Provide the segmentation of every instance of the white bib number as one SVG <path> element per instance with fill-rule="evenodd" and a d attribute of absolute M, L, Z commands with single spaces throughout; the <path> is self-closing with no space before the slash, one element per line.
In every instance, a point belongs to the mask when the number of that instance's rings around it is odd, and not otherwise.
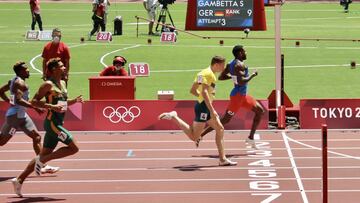
<path fill-rule="evenodd" d="M 68 101 L 58 101 L 57 105 L 58 103 L 58 105 L 62 106 L 62 110 L 61 108 L 62 112 L 65 112 L 67 109 L 67 105 L 68 107 L 67 102 Z"/>
<path fill-rule="evenodd" d="M 15 105 L 15 95 L 10 95 L 9 102 L 10 104 Z"/>
<path fill-rule="evenodd" d="M 68 137 L 67 134 L 61 131 L 58 135 L 58 138 L 62 141 L 64 142 L 67 138 Z"/>
<path fill-rule="evenodd" d="M 14 136 L 17 130 L 15 129 L 17 128 L 12 128 L 9 130 L 9 134 L 12 136 Z"/>
<path fill-rule="evenodd" d="M 201 113 L 200 116 L 200 120 L 202 120 L 206 121 L 207 119 L 208 114 L 206 113 Z"/>
<path fill-rule="evenodd" d="M 238 84 L 237 77 L 236 75 L 231 75 L 232 81 L 235 82 L 233 83 L 237 85 Z"/>

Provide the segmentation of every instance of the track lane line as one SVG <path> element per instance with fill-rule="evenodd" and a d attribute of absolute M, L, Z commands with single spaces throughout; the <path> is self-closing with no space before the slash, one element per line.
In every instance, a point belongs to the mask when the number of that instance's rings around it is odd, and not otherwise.
<path fill-rule="evenodd" d="M 287 151 L 287 152 L 289 156 L 291 164 L 293 168 L 293 172 L 294 172 L 299 189 L 304 203 L 308 203 L 309 202 L 303 185 L 298 169 L 290 146 L 285 131 L 283 131 L 281 132 Z"/>

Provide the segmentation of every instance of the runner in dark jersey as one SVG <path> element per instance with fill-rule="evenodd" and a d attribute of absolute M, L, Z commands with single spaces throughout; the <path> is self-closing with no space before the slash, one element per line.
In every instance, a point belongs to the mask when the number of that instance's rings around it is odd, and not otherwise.
<path fill-rule="evenodd" d="M 28 165 L 26 169 L 16 178 L 12 181 L 15 192 L 18 196 L 22 196 L 21 191 L 22 184 L 27 177 L 35 170 L 36 174 L 41 175 L 40 170 L 49 160 L 58 159 L 75 154 L 79 149 L 75 140 L 70 133 L 63 126 L 64 118 L 67 107 L 78 102 L 83 102 L 82 95 L 68 101 L 65 81 L 61 80 L 63 74 L 66 68 L 64 66 L 59 57 L 48 60 L 47 67 L 51 75 L 49 80 L 45 81 L 40 87 L 38 91 L 35 95 L 32 101 L 32 105 L 49 110 L 44 122 L 44 127 L 46 131 L 44 139 L 43 147 L 39 155 L 34 158 Z M 54 151 L 59 141 L 67 145 Z M 46 101 L 41 100 L 45 97 Z"/>
<path fill-rule="evenodd" d="M 228 63 L 224 71 L 219 75 L 219 80 L 225 80 L 232 79 L 234 86 L 230 94 L 230 101 L 224 116 L 221 118 L 221 122 L 224 126 L 230 121 L 237 111 L 241 108 L 245 108 L 250 110 L 254 112 L 255 114 L 249 136 L 246 140 L 246 142 L 256 149 L 256 144 L 254 140 L 254 135 L 257 128 L 260 122 L 262 116 L 265 111 L 261 104 L 258 102 L 251 96 L 247 94 L 247 86 L 249 81 L 253 78 L 259 74 L 255 71 L 249 76 L 248 66 L 243 63 L 247 58 L 245 49 L 240 45 L 235 45 L 232 51 L 235 59 Z M 199 138 L 196 143 L 198 147 L 198 145 L 202 137 L 213 130 L 210 126 L 203 131 L 200 140 Z"/>

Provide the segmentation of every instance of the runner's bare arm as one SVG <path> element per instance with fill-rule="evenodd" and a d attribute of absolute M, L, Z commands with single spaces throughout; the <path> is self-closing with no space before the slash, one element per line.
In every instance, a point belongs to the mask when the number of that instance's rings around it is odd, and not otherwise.
<path fill-rule="evenodd" d="M 9 83 L 8 83 L 0 88 L 0 96 L 5 102 L 9 103 L 10 101 L 6 94 L 4 93 L 8 91 L 9 91 L 10 87 L 10 80 Z"/>
<path fill-rule="evenodd" d="M 35 108 L 30 102 L 24 99 L 23 98 L 23 89 L 27 88 L 26 87 L 25 82 L 21 80 L 22 81 L 17 80 L 13 85 L 13 91 L 15 95 L 15 102 L 20 105 L 29 108 Z"/>
<path fill-rule="evenodd" d="M 235 68 L 235 72 L 237 76 L 238 84 L 244 84 L 248 82 L 253 78 L 258 75 L 258 73 L 256 69 L 252 74 L 251 74 L 248 76 L 246 76 L 245 71 L 245 65 L 244 63 L 239 61 L 239 62 L 236 63 Z"/>
<path fill-rule="evenodd" d="M 218 116 L 218 115 L 213 106 L 211 100 L 210 102 L 209 90 L 209 86 L 205 84 L 201 84 L 202 86 L 202 90 L 201 95 L 203 96 L 205 103 L 209 110 L 212 118 L 214 118 Z"/>
<path fill-rule="evenodd" d="M 40 108 L 44 108 L 52 110 L 59 112 L 61 112 L 63 107 L 60 105 L 55 105 L 47 103 L 44 101 L 41 100 L 51 91 L 52 85 L 49 81 L 45 81 L 40 87 L 36 94 L 35 93 L 34 97 L 31 102 L 32 104 L 33 105 Z"/>
<path fill-rule="evenodd" d="M 231 79 L 231 76 L 229 75 L 230 71 L 230 69 L 229 71 L 230 66 L 231 65 L 227 64 L 226 68 L 221 72 L 218 78 L 220 80 L 226 80 Z"/>
<path fill-rule="evenodd" d="M 197 90 L 199 86 L 199 83 L 195 82 L 194 82 L 190 90 L 190 93 L 196 97 L 200 96 L 199 95 L 199 92 Z"/>
<path fill-rule="evenodd" d="M 68 100 L 67 102 L 69 106 L 74 104 L 78 102 L 83 103 L 84 103 L 82 96 L 82 95 L 79 96 L 71 100 Z"/>

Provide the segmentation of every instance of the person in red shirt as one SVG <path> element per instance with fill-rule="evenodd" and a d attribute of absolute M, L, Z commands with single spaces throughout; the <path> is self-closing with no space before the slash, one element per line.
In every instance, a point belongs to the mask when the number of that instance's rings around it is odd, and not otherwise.
<path fill-rule="evenodd" d="M 88 36 L 88 40 L 91 40 L 91 36 L 95 34 L 98 30 L 100 26 L 103 33 L 106 29 L 105 22 L 105 7 L 104 0 L 99 0 L 98 3 L 93 4 L 93 14 L 92 18 L 93 22 L 93 28 L 89 34 Z"/>
<path fill-rule="evenodd" d="M 31 0 L 29 1 L 31 14 L 32 15 L 32 19 L 31 30 L 35 30 L 36 21 L 38 24 L 40 32 L 41 31 L 43 30 L 42 26 L 42 22 L 40 14 L 40 4 L 39 0 Z"/>
<path fill-rule="evenodd" d="M 120 56 L 115 56 L 113 60 L 113 65 L 111 66 L 106 67 L 103 71 L 100 72 L 100 76 L 128 76 L 128 74 L 126 70 L 125 69 L 124 65 L 126 64 L 126 60 L 124 57 Z"/>
<path fill-rule="evenodd" d="M 43 78 L 45 81 L 48 77 L 49 79 L 50 74 L 47 70 L 47 66 L 46 63 L 52 58 L 60 58 L 62 63 L 63 63 L 66 68 L 65 73 L 62 79 L 65 80 L 66 84 L 67 84 L 70 66 L 70 53 L 69 49 L 65 43 L 61 42 L 61 30 L 57 28 L 54 28 L 52 32 L 52 36 L 53 40 L 45 45 L 45 46 L 42 53 L 43 63 L 42 67 L 43 69 Z"/>

